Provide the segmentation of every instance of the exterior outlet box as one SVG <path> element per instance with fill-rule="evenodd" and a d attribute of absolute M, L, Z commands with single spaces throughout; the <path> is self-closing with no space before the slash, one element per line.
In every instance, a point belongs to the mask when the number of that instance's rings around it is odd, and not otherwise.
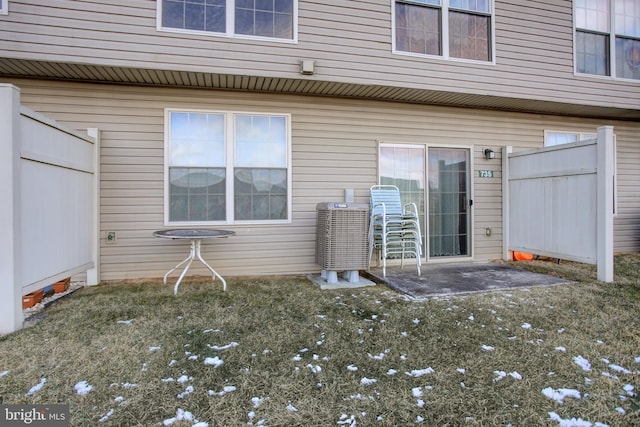
<path fill-rule="evenodd" d="M 117 237 L 116 232 L 112 231 L 110 231 L 106 233 L 106 243 L 110 243 L 111 244 L 116 243 Z"/>

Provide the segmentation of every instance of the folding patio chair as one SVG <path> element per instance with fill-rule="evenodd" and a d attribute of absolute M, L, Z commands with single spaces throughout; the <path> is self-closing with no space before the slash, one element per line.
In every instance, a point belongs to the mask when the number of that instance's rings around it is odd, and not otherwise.
<path fill-rule="evenodd" d="M 373 254 L 374 248 L 377 252 L 377 264 L 382 257 L 383 277 L 386 277 L 386 259 L 400 257 L 402 268 L 405 258 L 414 258 L 419 276 L 421 272 L 422 240 L 417 207 L 415 203 L 402 204 L 399 189 L 393 185 L 375 185 L 370 188 L 371 217 L 369 227 L 369 263 Z"/>

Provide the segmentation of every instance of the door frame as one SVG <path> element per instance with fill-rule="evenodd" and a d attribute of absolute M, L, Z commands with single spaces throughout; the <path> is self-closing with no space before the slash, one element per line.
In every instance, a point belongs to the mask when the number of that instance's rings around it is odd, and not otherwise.
<path fill-rule="evenodd" d="M 423 238 L 425 242 L 422 259 L 426 262 L 431 263 L 442 263 L 465 262 L 474 261 L 475 251 L 475 176 L 475 146 L 472 144 L 462 144 L 458 145 L 450 144 L 440 144 L 424 142 L 414 142 L 396 141 L 378 140 L 376 148 L 377 165 L 376 176 L 376 182 L 380 184 L 381 159 L 380 154 L 381 146 L 424 148 L 425 158 L 424 157 L 425 170 L 424 183 L 425 181 L 424 210 L 425 214 L 424 223 Z M 474 202 L 468 206 L 469 217 L 468 219 L 469 235 L 469 254 L 465 256 L 451 257 L 430 257 L 429 254 L 429 205 L 428 182 L 428 152 L 429 148 L 454 149 L 466 149 L 469 153 L 468 177 L 469 193 L 469 200 Z M 395 260 L 387 260 L 392 262 Z"/>

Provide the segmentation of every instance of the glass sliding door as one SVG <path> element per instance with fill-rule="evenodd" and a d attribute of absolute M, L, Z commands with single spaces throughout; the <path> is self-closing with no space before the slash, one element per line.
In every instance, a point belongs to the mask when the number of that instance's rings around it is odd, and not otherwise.
<path fill-rule="evenodd" d="M 426 151 L 425 147 L 421 145 L 381 144 L 380 149 L 380 184 L 397 186 L 400 191 L 403 204 L 410 203 L 415 203 L 418 209 L 418 213 L 420 218 L 420 227 L 422 231 L 422 246 L 426 249 L 425 232 L 425 167 Z"/>
<path fill-rule="evenodd" d="M 429 246 L 429 258 L 470 256 L 470 217 L 469 213 L 470 199 L 470 185 L 469 181 L 470 153 L 469 149 L 445 148 L 428 148 L 428 185 L 429 227 L 428 232 Z"/>

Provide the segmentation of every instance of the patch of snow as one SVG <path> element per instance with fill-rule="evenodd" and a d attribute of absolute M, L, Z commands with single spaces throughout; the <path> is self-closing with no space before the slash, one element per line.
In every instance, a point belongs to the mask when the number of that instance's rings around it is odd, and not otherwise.
<path fill-rule="evenodd" d="M 190 386 L 187 387 L 184 392 L 177 395 L 177 399 L 181 399 L 192 393 L 194 391 L 194 387 L 190 385 Z"/>
<path fill-rule="evenodd" d="M 204 360 L 204 364 L 207 365 L 213 365 L 215 369 L 216 368 L 220 366 L 225 362 L 217 356 L 216 356 L 212 358 L 210 357 L 208 357 Z"/>
<path fill-rule="evenodd" d="M 626 410 L 624 408 L 620 407 L 616 407 L 615 410 L 621 414 L 623 415 L 626 414 Z"/>
<path fill-rule="evenodd" d="M 566 352 L 566 348 L 563 346 L 558 346 L 556 347 L 555 348 L 556 351 Z"/>
<path fill-rule="evenodd" d="M 10 371 L 9 370 L 5 370 L 5 371 L 0 372 L 0 377 L 3 377 L 7 375 L 7 373 L 8 375 Z"/>
<path fill-rule="evenodd" d="M 376 383 L 377 381 L 376 379 L 372 379 L 364 377 L 364 378 L 361 379 L 360 383 L 363 385 L 370 385 Z"/>
<path fill-rule="evenodd" d="M 623 388 L 628 395 L 633 397 L 635 394 L 634 389 L 635 389 L 633 385 L 629 384 L 626 384 Z"/>
<path fill-rule="evenodd" d="M 368 357 L 371 359 L 376 360 L 380 360 L 384 359 L 385 355 L 384 353 L 381 353 L 377 355 L 373 355 L 370 353 L 368 353 Z"/>
<path fill-rule="evenodd" d="M 548 387 L 542 390 L 542 394 L 551 399 L 556 401 L 561 404 L 563 403 L 564 399 L 569 397 L 579 399 L 582 397 L 579 391 L 575 389 L 562 388 L 558 389 L 554 389 L 550 387 Z"/>
<path fill-rule="evenodd" d="M 486 345 L 482 345 L 482 350 L 487 351 L 493 351 L 496 349 L 492 346 Z"/>
<path fill-rule="evenodd" d="M 185 382 L 193 380 L 193 377 L 192 377 L 185 375 L 181 375 L 176 381 L 179 383 L 185 383 Z"/>
<path fill-rule="evenodd" d="M 520 326 L 524 329 L 531 329 L 532 327 L 532 325 L 528 323 L 525 323 Z"/>
<path fill-rule="evenodd" d="M 117 324 L 124 324 L 128 325 L 132 323 L 135 319 L 132 319 L 128 320 L 119 320 L 118 319 Z"/>
<path fill-rule="evenodd" d="M 308 364 L 306 367 L 310 369 L 312 373 L 316 374 L 321 372 L 322 370 L 322 368 L 318 365 L 313 366 L 312 364 Z"/>
<path fill-rule="evenodd" d="M 588 360 L 583 357 L 580 355 L 573 357 L 573 361 L 585 371 L 591 371 L 591 365 Z"/>
<path fill-rule="evenodd" d="M 87 381 L 81 381 L 74 385 L 75 391 L 76 389 L 77 394 L 81 395 L 85 395 L 89 393 L 93 388 L 92 386 L 87 383 Z"/>
<path fill-rule="evenodd" d="M 423 391 L 421 387 L 416 387 L 412 389 L 412 395 L 417 398 L 423 396 Z"/>
<path fill-rule="evenodd" d="M 413 370 L 409 372 L 405 372 L 405 374 L 414 377 L 419 377 L 425 375 L 434 373 L 435 371 L 433 368 L 429 367 L 428 368 L 420 370 Z"/>
<path fill-rule="evenodd" d="M 614 364 L 609 364 L 608 367 L 614 371 L 619 372 L 626 374 L 631 374 L 633 373 L 629 370 L 621 366 Z"/>
<path fill-rule="evenodd" d="M 290 360 L 295 361 L 301 361 L 302 359 L 302 358 L 299 354 L 292 357 L 292 359 Z"/>
<path fill-rule="evenodd" d="M 457 368 L 456 371 L 462 374 L 465 374 L 466 372 L 467 371 L 463 368 Z"/>
<path fill-rule="evenodd" d="M 217 392 L 213 390 L 208 390 L 208 395 L 213 396 L 224 396 L 225 394 L 233 392 L 237 390 L 238 389 L 234 386 L 225 386 L 222 391 L 218 392 Z"/>
<path fill-rule="evenodd" d="M 298 412 L 298 409 L 290 403 L 289 403 L 286 408 L 288 411 L 293 412 Z"/>
<path fill-rule="evenodd" d="M 207 344 L 207 347 L 213 350 L 217 351 L 224 350 L 235 347 L 239 346 L 239 343 L 235 342 L 229 342 L 231 343 L 222 346 L 212 345 Z"/>
<path fill-rule="evenodd" d="M 108 420 L 111 416 L 112 414 L 113 416 L 114 411 L 113 409 L 109 409 L 105 415 L 99 419 L 99 422 L 104 422 Z"/>
<path fill-rule="evenodd" d="M 42 389 L 42 388 L 45 384 L 47 380 L 46 378 L 42 378 L 38 384 L 34 386 L 28 391 L 26 395 L 28 396 L 33 394 L 37 392 Z"/>
<path fill-rule="evenodd" d="M 606 424 L 598 422 L 594 424 L 588 421 L 583 420 L 579 418 L 563 419 L 555 412 L 548 412 L 551 421 L 557 421 L 560 427 L 609 427 Z"/>
<path fill-rule="evenodd" d="M 253 407 L 257 409 L 263 402 L 265 399 L 266 398 L 252 397 L 251 399 L 253 406 Z"/>
<path fill-rule="evenodd" d="M 496 376 L 493 380 L 493 382 L 496 382 L 501 380 L 507 376 L 505 375 L 507 375 L 505 371 L 497 371 L 497 370 L 493 372 Z"/>
<path fill-rule="evenodd" d="M 358 367 L 352 364 L 347 366 L 347 370 L 354 372 L 358 370 Z"/>
<path fill-rule="evenodd" d="M 395 375 L 398 371 L 395 369 L 389 369 L 386 374 L 391 376 Z"/>
<path fill-rule="evenodd" d="M 418 324 L 420 323 L 420 319 L 415 318 L 414 320 L 413 318 L 413 323 L 417 325 Z"/>
<path fill-rule="evenodd" d="M 150 346 L 149 348 L 149 352 L 153 352 L 157 351 L 161 349 L 161 346 Z"/>
<path fill-rule="evenodd" d="M 338 425 L 347 425 L 350 427 L 356 427 L 356 419 L 354 415 L 350 416 L 346 414 L 342 414 L 337 422 Z"/>

